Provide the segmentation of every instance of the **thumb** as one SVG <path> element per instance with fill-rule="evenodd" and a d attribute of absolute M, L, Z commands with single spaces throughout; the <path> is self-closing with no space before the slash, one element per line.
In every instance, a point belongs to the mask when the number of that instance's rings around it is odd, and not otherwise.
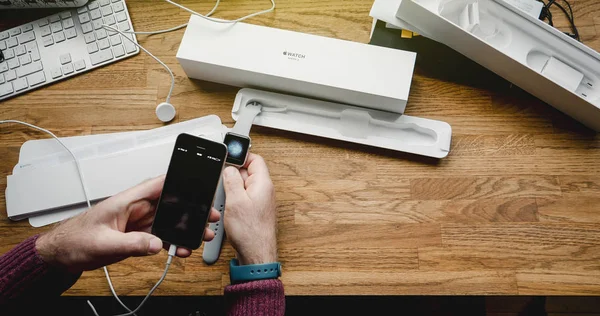
<path fill-rule="evenodd" d="M 114 253 L 124 257 L 153 255 L 159 253 L 163 246 L 161 239 L 151 234 L 143 232 L 134 231 L 126 233 L 116 232 L 110 237 L 115 248 Z"/>
<path fill-rule="evenodd" d="M 243 180 L 241 175 L 238 169 L 234 167 L 227 167 L 223 173 L 223 178 L 225 193 L 228 199 L 236 199 L 246 194 Z"/>

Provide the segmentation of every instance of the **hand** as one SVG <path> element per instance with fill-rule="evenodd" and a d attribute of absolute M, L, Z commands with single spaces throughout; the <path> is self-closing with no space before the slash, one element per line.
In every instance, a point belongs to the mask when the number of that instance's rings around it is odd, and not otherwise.
<path fill-rule="evenodd" d="M 225 232 L 237 253 L 237 257 L 241 265 L 268 263 L 277 261 L 277 218 L 275 210 L 275 192 L 267 166 L 263 158 L 255 154 L 250 154 L 246 165 L 240 170 L 233 167 L 227 167 L 223 173 L 224 187 L 226 195 L 226 208 L 224 220 Z"/>
<path fill-rule="evenodd" d="M 72 272 L 78 272 L 95 269 L 118 262 L 132 256 L 143 256 L 157 254 L 163 247 L 163 241 L 150 233 L 157 203 L 163 187 L 165 177 L 161 176 L 147 181 L 107 199 L 99 203 L 81 214 L 63 222 L 50 231 L 40 236 L 36 242 L 36 249 L 44 261 L 52 265 L 64 268 Z M 209 217 L 209 222 L 215 222 L 219 220 L 220 214 L 213 208 Z M 191 255 L 191 251 L 183 248 L 178 248 L 176 256 L 186 257 Z M 214 237 L 214 232 L 207 228 L 204 235 L 204 241 L 211 241 Z"/>

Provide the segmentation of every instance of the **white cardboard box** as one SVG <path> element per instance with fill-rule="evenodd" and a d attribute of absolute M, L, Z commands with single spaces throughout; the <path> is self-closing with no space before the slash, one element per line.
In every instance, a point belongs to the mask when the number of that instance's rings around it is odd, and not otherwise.
<path fill-rule="evenodd" d="M 396 113 L 404 113 L 409 94 L 416 57 L 415 53 L 349 41 L 237 22 L 236 24 L 211 22 L 192 14 L 177 54 L 178 60 L 189 77 L 235 86 L 253 88 L 297 95 Z"/>

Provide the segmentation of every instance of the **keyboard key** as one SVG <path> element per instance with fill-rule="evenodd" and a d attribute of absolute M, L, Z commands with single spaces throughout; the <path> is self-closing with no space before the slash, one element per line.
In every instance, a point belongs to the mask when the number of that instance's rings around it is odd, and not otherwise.
<path fill-rule="evenodd" d="M 17 37 L 20 44 L 24 44 L 29 42 L 35 40 L 35 33 L 33 32 L 27 32 Z"/>
<path fill-rule="evenodd" d="M 15 70 L 10 70 L 5 73 L 5 77 L 6 81 L 11 81 L 16 79 L 17 77 Z"/>
<path fill-rule="evenodd" d="M 74 26 L 74 22 L 72 18 L 69 18 L 64 20 L 63 19 L 62 24 L 64 29 L 66 29 L 70 28 Z"/>
<path fill-rule="evenodd" d="M 0 97 L 8 95 L 13 93 L 13 88 L 12 83 L 6 83 L 0 85 Z"/>
<path fill-rule="evenodd" d="M 38 26 L 40 27 L 48 25 L 49 23 L 48 19 L 44 18 L 42 19 L 38 22 Z"/>
<path fill-rule="evenodd" d="M 0 74 L 0 84 L 3 84 L 5 82 L 4 75 L 2 74 Z"/>
<path fill-rule="evenodd" d="M 126 39 L 124 39 L 124 43 L 126 52 L 128 53 L 132 53 L 136 51 L 136 46 L 130 41 Z"/>
<path fill-rule="evenodd" d="M 20 56 L 26 53 L 27 51 L 25 46 L 23 45 L 19 46 L 15 49 L 16 56 Z"/>
<path fill-rule="evenodd" d="M 86 67 L 85 61 L 83 60 L 79 60 L 75 62 L 74 65 L 75 70 L 79 71 L 85 69 Z"/>
<path fill-rule="evenodd" d="M 36 73 L 35 73 L 26 77 L 28 82 L 29 86 L 34 86 L 42 83 L 46 81 L 46 79 L 44 73 L 45 72 L 38 72 Z"/>
<path fill-rule="evenodd" d="M 123 3 L 117 3 L 113 5 L 114 12 L 119 12 L 124 10 L 124 7 Z"/>
<path fill-rule="evenodd" d="M 89 12 L 92 19 L 94 20 L 98 19 L 102 17 L 102 13 L 101 13 L 100 9 L 95 9 Z"/>
<path fill-rule="evenodd" d="M 87 14 L 89 13 L 81 13 L 83 14 L 79 14 L 79 22 L 82 24 L 90 21 L 91 20 L 89 15 Z"/>
<path fill-rule="evenodd" d="M 64 75 L 67 75 L 74 72 L 74 69 L 72 64 L 67 64 L 62 66 L 62 71 Z"/>
<path fill-rule="evenodd" d="M 54 79 L 58 78 L 62 76 L 62 72 L 60 68 L 55 68 L 51 70 L 50 73 L 53 79 Z"/>
<path fill-rule="evenodd" d="M 93 28 L 92 24 L 88 22 L 89 23 L 86 23 L 81 25 L 83 33 L 86 34 L 84 33 L 88 33 L 92 31 L 93 31 Z"/>
<path fill-rule="evenodd" d="M 40 55 L 39 51 L 37 47 L 36 47 L 30 51 L 31 53 L 31 57 L 33 61 L 39 61 L 40 59 Z"/>
<path fill-rule="evenodd" d="M 91 2 L 88 6 L 89 10 L 95 9 L 99 7 L 99 3 L 98 1 L 95 1 Z"/>
<path fill-rule="evenodd" d="M 0 40 L 3 40 L 8 38 L 9 37 L 9 33 L 7 32 L 0 32 Z"/>
<path fill-rule="evenodd" d="M 99 50 L 98 45 L 94 42 L 91 43 L 87 45 L 87 50 L 89 54 L 91 54 L 97 52 Z"/>
<path fill-rule="evenodd" d="M 97 31 L 96 32 L 96 38 L 99 39 L 103 39 L 107 37 L 107 33 L 105 29 L 101 29 Z"/>
<path fill-rule="evenodd" d="M 60 33 L 56 33 L 53 35 L 54 37 L 55 42 L 57 43 L 61 42 L 65 40 L 65 36 L 63 32 L 58 32 Z"/>
<path fill-rule="evenodd" d="M 71 55 L 68 53 L 62 55 L 58 58 L 60 59 L 60 63 L 64 65 L 65 64 L 69 63 L 73 60 L 71 60 Z"/>
<path fill-rule="evenodd" d="M 103 50 L 93 54 L 90 54 L 90 58 L 92 65 L 96 65 L 110 60 L 113 59 L 112 51 L 110 50 Z"/>
<path fill-rule="evenodd" d="M 52 23 L 60 21 L 60 19 L 59 15 L 52 15 L 54 16 L 50 16 L 49 19 L 50 23 Z"/>
<path fill-rule="evenodd" d="M 126 54 L 125 53 L 124 49 L 122 45 L 119 45 L 114 47 L 113 46 L 114 56 L 117 58 L 122 56 Z"/>
<path fill-rule="evenodd" d="M 110 47 L 110 43 L 108 39 L 102 39 L 97 42 L 100 49 L 106 49 Z"/>
<path fill-rule="evenodd" d="M 61 12 L 59 15 L 62 19 L 66 19 L 71 17 L 72 16 L 71 11 L 63 11 L 65 12 Z"/>
<path fill-rule="evenodd" d="M 104 24 L 108 25 L 112 25 L 116 24 L 116 21 L 114 17 L 113 16 L 109 16 L 103 19 L 104 23 Z"/>
<path fill-rule="evenodd" d="M 5 60 L 8 60 L 14 57 L 15 57 L 14 50 L 9 48 L 9 49 L 4 50 L 3 52 Z"/>
<path fill-rule="evenodd" d="M 46 36 L 52 34 L 52 32 L 49 26 L 47 24 L 46 26 L 40 27 L 40 32 L 42 36 Z"/>
<path fill-rule="evenodd" d="M 102 7 L 101 9 L 103 16 L 107 16 L 112 14 L 113 13 L 111 7 L 109 6 L 104 6 L 106 7 Z"/>
<path fill-rule="evenodd" d="M 15 59 L 12 59 L 7 62 L 10 69 L 14 69 L 20 66 L 20 64 L 18 58 L 13 58 Z"/>
<path fill-rule="evenodd" d="M 34 62 L 30 64 L 29 65 L 23 66 L 17 69 L 17 73 L 19 77 L 23 77 L 39 71 L 43 70 L 43 66 L 42 66 L 41 62 Z"/>
<path fill-rule="evenodd" d="M 87 44 L 94 42 L 96 40 L 95 37 L 94 33 L 89 33 L 84 35 L 84 39 Z"/>
<path fill-rule="evenodd" d="M 18 42 L 16 37 L 13 37 L 9 38 L 6 42 L 8 47 L 10 48 L 14 47 L 18 45 Z"/>
<path fill-rule="evenodd" d="M 26 65 L 32 62 L 31 56 L 29 55 L 24 55 L 20 57 L 19 56 L 19 61 L 21 65 Z"/>
<path fill-rule="evenodd" d="M 74 38 L 78 35 L 77 34 L 76 28 L 70 28 L 66 30 L 65 29 L 65 34 L 68 40 L 69 39 Z"/>
<path fill-rule="evenodd" d="M 112 46 L 115 46 L 122 43 L 121 36 L 119 35 L 114 35 L 110 37 L 110 39 Z"/>
<path fill-rule="evenodd" d="M 127 20 L 127 14 L 126 16 L 125 12 L 120 12 L 115 15 L 115 16 L 118 22 L 122 22 Z"/>
<path fill-rule="evenodd" d="M 129 31 L 130 29 L 129 23 L 125 22 L 118 24 L 118 29 L 123 32 L 125 31 Z"/>
<path fill-rule="evenodd" d="M 86 6 L 82 6 L 84 7 L 80 7 L 77 9 L 77 13 L 80 14 L 86 12 L 88 11 L 86 10 L 88 10 Z"/>
<path fill-rule="evenodd" d="M 56 22 L 51 24 L 51 29 L 53 33 L 55 33 L 61 31 L 63 29 L 61 24 L 60 22 Z"/>
<path fill-rule="evenodd" d="M 27 88 L 28 86 L 28 84 L 26 78 L 18 78 L 20 79 L 16 79 L 13 83 L 14 90 L 17 91 L 23 90 Z"/>
<path fill-rule="evenodd" d="M 25 45 L 26 49 L 28 52 L 32 52 L 35 49 L 37 49 L 37 43 L 35 42 L 30 42 Z"/>
<path fill-rule="evenodd" d="M 11 36 L 15 36 L 21 33 L 21 32 L 20 28 L 14 28 L 8 31 Z"/>
<path fill-rule="evenodd" d="M 8 62 L 4 62 L 0 63 L 0 73 L 2 73 L 8 70 L 9 69 L 7 63 Z"/>
<path fill-rule="evenodd" d="M 0 41 L 0 50 L 2 50 L 2 51 L 7 49 L 7 46 L 5 41 Z"/>
<path fill-rule="evenodd" d="M 100 0 L 100 5 L 102 6 L 106 6 L 110 4 L 110 0 Z"/>
<path fill-rule="evenodd" d="M 94 20 L 92 23 L 94 27 L 95 30 L 102 29 L 103 27 L 103 21 L 101 20 Z"/>
<path fill-rule="evenodd" d="M 52 36 L 47 36 L 42 38 L 43 45 L 46 47 L 50 46 L 54 44 L 54 40 L 53 40 Z"/>
<path fill-rule="evenodd" d="M 120 0 L 112 0 L 113 3 L 116 3 L 122 1 Z"/>
<path fill-rule="evenodd" d="M 30 24 L 23 25 L 21 28 L 22 32 L 28 32 L 33 30 L 33 25 L 29 23 Z"/>

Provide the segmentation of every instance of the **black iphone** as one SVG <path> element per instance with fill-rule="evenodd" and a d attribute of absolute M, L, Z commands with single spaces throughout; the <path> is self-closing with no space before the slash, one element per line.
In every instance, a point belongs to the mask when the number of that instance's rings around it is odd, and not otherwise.
<path fill-rule="evenodd" d="M 227 156 L 227 147 L 222 143 L 183 133 L 178 136 L 173 151 L 162 192 L 159 200 L 152 228 L 152 233 L 166 242 L 170 244 L 194 250 L 199 248 L 202 242 L 205 229 L 213 202 L 214 197 Z"/>

